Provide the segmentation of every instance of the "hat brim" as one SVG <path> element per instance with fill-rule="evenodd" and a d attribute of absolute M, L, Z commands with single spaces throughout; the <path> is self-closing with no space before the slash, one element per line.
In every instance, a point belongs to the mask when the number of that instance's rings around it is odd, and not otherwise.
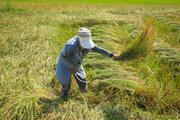
<path fill-rule="evenodd" d="M 80 44 L 83 48 L 88 49 L 90 49 L 94 47 L 94 43 L 91 38 L 92 37 L 79 37 Z"/>

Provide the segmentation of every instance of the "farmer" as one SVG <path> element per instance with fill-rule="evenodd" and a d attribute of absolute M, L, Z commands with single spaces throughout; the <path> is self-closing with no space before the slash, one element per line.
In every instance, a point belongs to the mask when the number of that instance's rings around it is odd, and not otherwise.
<path fill-rule="evenodd" d="M 71 75 L 73 74 L 81 91 L 83 92 L 87 92 L 87 87 L 86 74 L 83 68 L 82 64 L 84 56 L 86 56 L 89 51 L 91 50 L 93 51 L 109 57 L 112 58 L 117 59 L 117 56 L 98 46 L 94 44 L 94 43 L 91 38 L 91 34 L 89 29 L 85 28 L 80 28 L 78 32 L 78 36 L 76 36 L 68 41 L 65 46 L 62 50 L 59 56 L 59 57 L 56 68 L 56 76 L 58 80 L 62 85 L 63 86 L 62 91 L 62 97 L 66 98 L 68 97 L 71 86 Z"/>

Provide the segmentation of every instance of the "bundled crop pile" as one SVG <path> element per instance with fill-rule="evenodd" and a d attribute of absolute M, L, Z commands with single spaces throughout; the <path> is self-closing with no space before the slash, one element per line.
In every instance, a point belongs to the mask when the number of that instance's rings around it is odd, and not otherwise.
<path fill-rule="evenodd" d="M 141 56 L 143 56 L 147 54 L 151 49 L 152 48 L 152 44 L 154 40 L 153 37 L 154 39 L 154 32 L 153 28 L 152 28 L 150 23 L 148 23 L 144 29 L 139 37 L 138 37 L 136 41 L 129 45 L 129 46 L 119 57 L 120 60 L 125 60 L 137 58 Z"/>

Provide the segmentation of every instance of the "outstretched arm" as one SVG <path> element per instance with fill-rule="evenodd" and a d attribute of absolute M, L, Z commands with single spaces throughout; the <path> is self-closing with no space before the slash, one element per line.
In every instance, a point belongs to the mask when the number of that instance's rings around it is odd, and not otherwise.
<path fill-rule="evenodd" d="M 93 52 L 96 52 L 101 54 L 112 58 L 117 59 L 117 56 L 110 52 L 96 45 L 91 49 Z"/>

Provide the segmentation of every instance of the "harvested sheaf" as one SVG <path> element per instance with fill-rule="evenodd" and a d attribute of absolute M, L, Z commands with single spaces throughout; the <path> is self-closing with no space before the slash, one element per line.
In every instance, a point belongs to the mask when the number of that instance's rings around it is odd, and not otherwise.
<path fill-rule="evenodd" d="M 119 56 L 119 60 L 126 60 L 133 59 L 137 58 L 141 56 L 144 56 L 151 50 L 153 41 L 154 41 L 154 37 L 155 33 L 153 28 L 152 27 L 150 22 L 149 22 L 144 29 L 141 34 L 134 43 L 130 44 L 128 48 Z"/>

